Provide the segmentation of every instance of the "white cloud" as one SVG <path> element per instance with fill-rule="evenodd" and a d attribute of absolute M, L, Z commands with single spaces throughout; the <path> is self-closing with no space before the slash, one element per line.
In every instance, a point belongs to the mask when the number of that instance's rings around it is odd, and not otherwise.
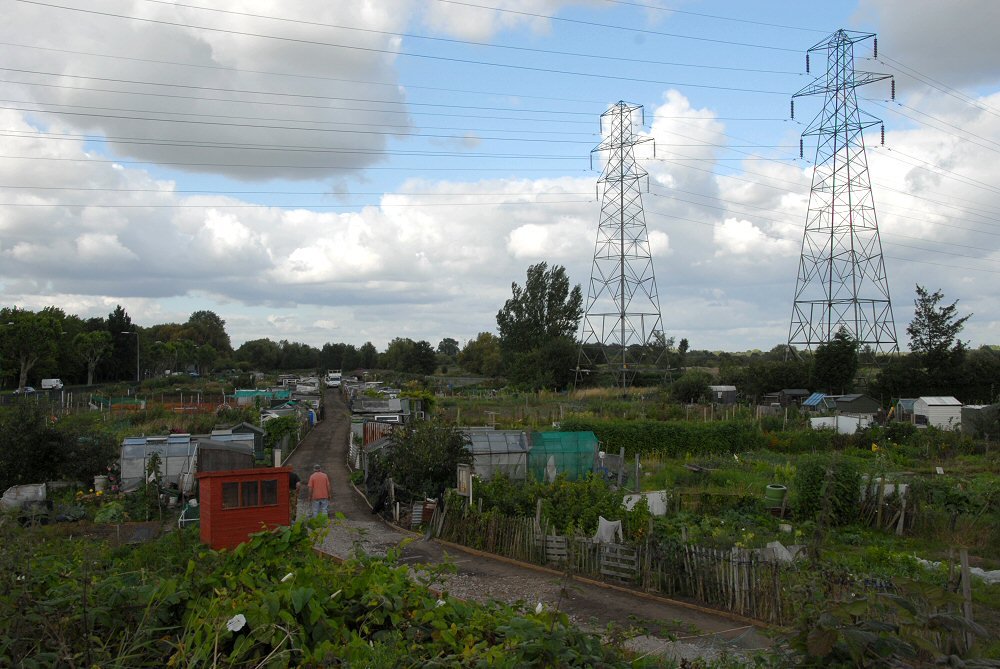
<path fill-rule="evenodd" d="M 44 24 L 44 38 L 35 40 L 35 46 L 54 48 L 0 48 L 7 67 L 42 73 L 18 77 L 25 84 L 7 84 L 7 97 L 32 100 L 35 107 L 56 113 L 41 115 L 45 122 L 75 132 L 104 134 L 115 155 L 132 160 L 174 164 L 181 169 L 227 175 L 246 180 L 281 178 L 299 180 L 358 173 L 382 159 L 389 137 L 411 131 L 393 63 L 399 39 L 375 31 L 400 31 L 410 17 L 410 3 L 332 3 L 314 0 L 294 4 L 228 0 L 211 4 L 214 9 L 299 19 L 304 23 L 274 21 L 237 14 L 224 14 L 176 6 L 131 0 L 112 6 L 81 4 L 82 9 L 100 9 L 156 21 L 220 28 L 212 31 L 21 4 L 9 6 L 0 29 L 1 42 L 21 44 Z M 88 56 L 81 53 L 134 54 L 141 59 Z M 368 124 L 385 132 L 355 132 L 356 124 Z M 326 27 L 323 23 L 368 29 L 359 31 Z M 114 49 L 108 47 L 108 35 L 114 35 Z M 282 37 L 270 40 L 253 34 Z M 80 52 L 70 58 L 63 50 Z"/>
<path fill-rule="evenodd" d="M 902 72 L 917 71 L 922 77 L 930 77 L 953 87 L 997 82 L 996 64 L 1000 58 L 1000 42 L 995 38 L 1000 21 L 1000 4 L 992 0 L 964 0 L 959 3 L 941 2 L 937 0 L 860 0 L 854 21 L 878 25 L 879 55 L 889 57 L 907 67 Z M 902 74 L 900 83 L 908 86 L 922 86 L 921 82 Z M 856 58 L 871 55 L 871 50 L 856 54 Z M 877 69 L 866 66 L 860 69 Z"/>

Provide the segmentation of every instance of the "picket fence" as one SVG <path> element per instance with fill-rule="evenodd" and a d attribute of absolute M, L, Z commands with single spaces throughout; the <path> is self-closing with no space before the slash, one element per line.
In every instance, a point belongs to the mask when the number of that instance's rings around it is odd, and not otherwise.
<path fill-rule="evenodd" d="M 782 587 L 781 571 L 786 565 L 763 560 L 754 551 L 737 548 L 721 550 L 687 544 L 658 544 L 649 539 L 635 546 L 599 543 L 588 537 L 567 537 L 550 532 L 545 522 L 528 517 L 509 518 L 494 514 L 465 513 L 460 509 L 437 509 L 431 519 L 430 527 L 434 537 L 505 557 L 564 570 L 568 573 L 625 585 L 670 597 L 691 599 L 712 607 L 771 624 L 784 625 L 793 622 L 795 612 Z"/>

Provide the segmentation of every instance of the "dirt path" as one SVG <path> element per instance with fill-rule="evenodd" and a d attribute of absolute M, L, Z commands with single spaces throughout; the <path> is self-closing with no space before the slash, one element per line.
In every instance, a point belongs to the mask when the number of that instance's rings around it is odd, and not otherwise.
<path fill-rule="evenodd" d="M 407 540 L 400 560 L 411 565 L 453 563 L 458 572 L 446 576 L 438 587 L 457 597 L 484 602 L 496 600 L 512 604 L 520 602 L 531 608 L 539 604 L 564 611 L 578 624 L 588 629 L 603 631 L 610 625 L 629 628 L 642 627 L 650 632 L 631 640 L 628 645 L 639 652 L 660 653 L 677 657 L 713 656 L 724 650 L 736 651 L 766 647 L 771 643 L 760 631 L 741 621 L 687 607 L 632 591 L 604 587 L 575 579 L 569 580 L 559 573 L 447 547 L 438 542 L 392 527 L 373 514 L 364 498 L 356 493 L 349 480 L 347 461 L 350 415 L 339 393 L 327 393 L 325 419 L 316 426 L 287 461 L 305 481 L 317 462 L 330 477 L 333 491 L 332 512 L 342 513 L 346 520 L 334 523 L 320 549 L 346 559 L 357 549 L 377 556 Z M 300 501 L 299 514 L 307 513 L 307 505 Z M 670 642 L 667 633 L 674 633 L 679 640 Z"/>

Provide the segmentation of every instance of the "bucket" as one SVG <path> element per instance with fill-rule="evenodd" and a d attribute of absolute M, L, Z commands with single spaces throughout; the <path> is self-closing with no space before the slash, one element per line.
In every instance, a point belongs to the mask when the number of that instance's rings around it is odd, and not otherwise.
<path fill-rule="evenodd" d="M 94 492 L 103 492 L 106 490 L 108 482 L 108 477 L 104 475 L 98 475 L 94 477 Z"/>
<path fill-rule="evenodd" d="M 770 484 L 766 486 L 765 497 L 765 506 L 769 508 L 781 507 L 787 492 L 786 486 L 778 484 Z"/>

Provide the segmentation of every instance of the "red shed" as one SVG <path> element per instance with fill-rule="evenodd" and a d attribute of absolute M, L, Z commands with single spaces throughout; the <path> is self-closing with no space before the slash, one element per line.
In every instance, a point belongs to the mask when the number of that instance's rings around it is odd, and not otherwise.
<path fill-rule="evenodd" d="M 200 512 L 200 539 L 214 549 L 232 548 L 247 540 L 249 534 L 262 530 L 262 525 L 269 528 L 290 523 L 289 497 L 289 479 L 290 467 L 275 467 L 198 473 Z"/>

